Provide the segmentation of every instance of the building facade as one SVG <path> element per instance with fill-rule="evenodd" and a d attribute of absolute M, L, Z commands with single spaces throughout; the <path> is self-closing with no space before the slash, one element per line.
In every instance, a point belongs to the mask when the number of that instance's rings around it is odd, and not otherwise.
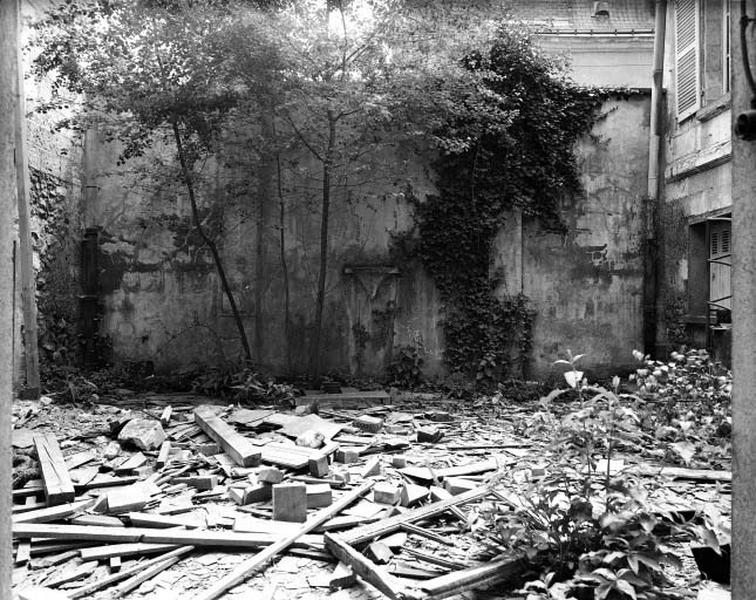
<path fill-rule="evenodd" d="M 662 355 L 681 344 L 710 348 L 722 359 L 729 363 L 732 299 L 731 270 L 733 245 L 731 219 L 733 201 L 732 192 L 731 74 L 734 62 L 731 51 L 732 7 L 730 0 L 678 0 L 667 2 L 663 83 L 666 91 L 663 125 L 664 136 L 660 156 L 663 174 L 660 197 L 656 210 L 657 274 L 657 354 Z"/>

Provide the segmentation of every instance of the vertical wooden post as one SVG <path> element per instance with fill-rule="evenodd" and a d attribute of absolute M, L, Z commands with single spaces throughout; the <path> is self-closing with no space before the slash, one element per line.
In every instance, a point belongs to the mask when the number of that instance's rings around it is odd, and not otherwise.
<path fill-rule="evenodd" d="M 732 574 L 732 600 L 751 600 L 756 597 L 756 480 L 756 403 L 753 398 L 756 387 L 756 142 L 739 140 L 733 136 L 732 147 L 732 188 L 733 210 L 732 216 L 733 254 L 732 286 L 733 292 L 733 426 L 732 443 L 733 447 Z M 756 93 L 750 89 L 749 78 L 742 60 L 744 49 L 750 58 L 750 68 L 756 67 L 756 42 L 750 30 L 745 37 L 748 46 L 747 50 L 741 47 L 740 16 L 734 12 L 731 25 L 732 57 L 732 118 L 749 109 Z M 753 2 L 743 2 L 740 9 L 750 8 L 751 17 L 756 6 Z"/>
<path fill-rule="evenodd" d="M 13 235 L 11 219 L 7 217 L 14 213 L 16 190 L 15 167 L 11 150 L 14 146 L 15 133 L 12 119 L 0 118 L 0 205 L 0 294 L 0 346 L 0 598 L 11 598 L 12 555 L 11 546 L 11 466 L 12 362 L 12 339 L 14 332 L 12 325 L 13 297 Z M 17 65 L 16 54 L 18 50 L 16 40 L 17 16 L 17 0 L 0 0 L 0 115 L 12 115 L 15 110 L 14 91 Z"/>
<path fill-rule="evenodd" d="M 16 24 L 14 34 L 16 49 L 15 55 L 16 61 L 15 104 L 13 113 L 15 117 L 15 152 L 19 249 L 19 267 L 24 334 L 23 335 L 26 383 L 25 398 L 38 399 L 40 390 L 37 317 L 36 308 L 36 293 L 33 268 L 33 254 L 31 242 L 29 196 L 29 176 L 26 141 L 24 78 L 21 48 L 21 15 L 20 0 L 14 0 Z"/>

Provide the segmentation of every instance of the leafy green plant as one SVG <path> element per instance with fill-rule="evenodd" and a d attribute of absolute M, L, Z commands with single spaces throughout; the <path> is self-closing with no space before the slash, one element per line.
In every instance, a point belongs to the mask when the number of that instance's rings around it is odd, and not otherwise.
<path fill-rule="evenodd" d="M 662 459 L 687 465 L 696 460 L 722 457 L 728 450 L 732 428 L 731 398 L 732 382 L 732 373 L 719 363 L 711 361 L 709 354 L 704 350 L 691 349 L 684 352 L 672 352 L 669 362 L 654 360 L 638 351 L 633 353 L 641 365 L 629 378 L 637 385 L 637 395 L 655 409 L 646 411 L 643 421 L 643 428 L 657 439 L 667 443 L 667 449 Z"/>
<path fill-rule="evenodd" d="M 613 455 L 618 450 L 639 450 L 655 438 L 642 430 L 642 419 L 637 407 L 644 403 L 637 394 L 620 393 L 621 381 L 615 376 L 610 389 L 589 385 L 578 366 L 581 356 L 568 352 L 567 358 L 558 362 L 569 367 L 564 376 L 569 388 L 554 391 L 541 400 L 542 410 L 533 417 L 540 426 L 554 433 L 550 447 L 549 464 L 544 476 L 533 478 L 524 493 L 510 499 L 512 514 L 492 514 L 491 521 L 499 542 L 523 552 L 541 567 L 543 574 L 539 579 L 528 582 L 520 592 L 530 600 L 563 599 L 569 597 L 591 597 L 597 600 L 655 600 L 668 597 L 663 590 L 667 582 L 665 568 L 679 568 L 680 560 L 669 544 L 670 539 L 694 540 L 718 550 L 720 537 L 727 537 L 730 531 L 722 518 L 708 511 L 687 521 L 661 508 L 651 500 L 651 490 L 661 484 L 659 480 L 638 480 L 628 476 L 614 477 L 611 468 Z M 560 416 L 555 414 L 553 400 L 567 393 L 575 394 L 577 402 Z M 599 457 L 606 461 L 606 470 L 601 472 L 596 469 Z M 693 371 L 700 374 L 701 362 L 694 358 Z"/>
<path fill-rule="evenodd" d="M 410 389 L 414 388 L 422 384 L 423 380 L 422 366 L 424 362 L 423 349 L 416 346 L 405 345 L 397 347 L 394 351 L 392 359 L 387 368 L 387 373 L 390 384 L 401 388 Z"/>

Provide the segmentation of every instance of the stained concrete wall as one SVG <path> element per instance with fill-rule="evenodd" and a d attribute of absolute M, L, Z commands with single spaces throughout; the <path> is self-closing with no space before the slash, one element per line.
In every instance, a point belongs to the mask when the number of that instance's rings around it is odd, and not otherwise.
<path fill-rule="evenodd" d="M 561 215 L 568 228 L 565 234 L 546 231 L 535 221 L 515 215 L 505 229 L 514 229 L 513 233 L 498 237 L 498 263 L 505 266 L 503 291 L 510 293 L 521 291 L 529 297 L 537 314 L 534 329 L 531 374 L 541 379 L 552 373 L 552 361 L 565 357 L 567 349 L 586 355 L 581 364 L 591 368 L 596 375 L 604 375 L 633 362 L 631 350 L 643 348 L 643 254 L 649 113 L 650 97 L 644 94 L 607 101 L 602 109 L 604 117 L 594 126 L 593 137 L 584 139 L 577 150 L 585 193 L 562 206 Z"/>
<path fill-rule="evenodd" d="M 116 359 L 153 360 L 159 370 L 198 364 L 219 364 L 240 359 L 238 333 L 210 257 L 191 229 L 189 206 L 170 166 L 162 174 L 153 168 L 171 152 L 169 148 L 157 148 L 142 160 L 115 167 L 118 149 L 90 133 L 84 148 L 85 226 L 100 229 L 100 282 L 104 303 L 103 334 L 111 337 Z M 371 176 L 358 182 L 342 181 L 335 184 L 331 210 L 323 336 L 324 368 L 372 375 L 382 372 L 396 345 L 421 343 L 427 350 L 426 364 L 431 372 L 439 369 L 442 345 L 438 326 L 439 302 L 434 285 L 415 267 L 398 269 L 390 255 L 393 236 L 413 227 L 411 206 L 402 189 L 409 181 L 420 198 L 434 189 L 429 171 L 413 155 L 395 148 L 375 157 Z M 309 367 L 319 260 L 320 210 L 316 164 L 299 157 L 294 168 L 282 170 L 283 224 L 281 228 L 281 198 L 260 193 L 253 165 L 242 172 L 221 160 L 209 162 L 201 175 L 199 196 L 206 222 L 218 241 L 257 364 L 277 372 L 303 372 Z M 282 229 L 289 293 L 291 297 L 288 340 L 286 336 L 284 274 L 279 241 Z M 243 188 L 245 193 L 228 193 Z"/>
<path fill-rule="evenodd" d="M 601 367 L 631 361 L 631 351 L 642 344 L 642 237 L 649 99 L 643 94 L 608 102 L 593 134 L 577 149 L 586 193 L 561 208 L 568 230 L 565 235 L 546 232 L 536 223 L 514 215 L 499 237 L 492 267 L 504 275 L 501 292 L 529 295 L 538 314 L 534 330 L 533 376 L 548 375 L 551 363 L 568 349 L 587 353 L 586 364 Z M 184 193 L 175 182 L 143 171 L 156 157 L 114 169 L 116 149 L 91 136 L 85 147 L 86 225 L 101 229 L 101 283 L 105 307 L 103 332 L 112 337 L 116 358 L 154 361 L 158 369 L 239 359 L 239 346 L 235 326 L 208 255 L 192 235 Z M 433 190 L 433 178 L 422 156 L 395 148 L 374 157 L 373 177 L 336 186 L 332 204 L 323 346 L 325 368 L 369 375 L 381 374 L 397 346 L 423 344 L 429 372 L 440 371 L 443 348 L 440 300 L 431 279 L 416 265 L 395 262 L 391 252 L 393 236 L 413 228 L 412 209 L 403 191 L 408 181 L 420 199 Z M 240 171 L 208 163 L 200 197 L 204 207 L 216 206 L 216 213 L 207 213 L 208 223 L 215 224 L 228 271 L 252 346 L 258 348 L 257 362 L 275 372 L 304 372 L 309 366 L 318 267 L 320 216 L 317 189 L 317 165 L 300 158 L 293 169 L 282 171 L 284 252 L 291 301 L 289 336 L 285 335 L 284 280 L 280 249 L 280 197 L 265 197 L 252 182 L 245 194 L 224 196 L 226 189 L 239 189 Z"/>

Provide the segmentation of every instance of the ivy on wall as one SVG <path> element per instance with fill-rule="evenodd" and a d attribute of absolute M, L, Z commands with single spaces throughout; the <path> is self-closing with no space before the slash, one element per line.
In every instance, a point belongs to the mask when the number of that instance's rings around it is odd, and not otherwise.
<path fill-rule="evenodd" d="M 510 376 L 523 376 L 532 344 L 531 335 L 534 313 L 523 294 L 501 299 L 494 296 L 497 280 L 490 267 L 495 239 L 511 209 L 521 209 L 524 215 L 539 218 L 548 228 L 564 230 L 558 208 L 563 199 L 581 192 L 580 176 L 574 150 L 577 141 L 589 132 L 605 95 L 601 90 L 580 88 L 561 76 L 562 64 L 539 53 L 527 35 L 504 29 L 489 50 L 466 57 L 466 68 L 487 73 L 483 81 L 490 91 L 491 102 L 502 102 L 510 117 L 504 127 L 488 127 L 462 151 L 443 151 L 435 163 L 438 193 L 421 200 L 413 197 L 418 236 L 412 250 L 433 277 L 445 306 L 445 361 L 450 372 L 460 372 L 485 384 Z M 450 131 L 438 132 L 439 137 L 459 135 L 469 123 L 458 121 L 447 124 Z M 478 122 L 474 131 L 482 131 Z"/>
<path fill-rule="evenodd" d="M 30 171 L 31 186 L 30 191 L 31 212 L 36 226 L 32 236 L 34 250 L 38 258 L 38 268 L 35 279 L 37 298 L 40 358 L 43 368 L 48 369 L 54 365 L 71 365 L 77 361 L 78 347 L 77 328 L 78 310 L 77 297 L 79 293 L 77 273 L 78 269 L 78 225 L 72 218 L 71 203 L 66 199 L 68 183 L 55 176 L 32 167 Z"/>

